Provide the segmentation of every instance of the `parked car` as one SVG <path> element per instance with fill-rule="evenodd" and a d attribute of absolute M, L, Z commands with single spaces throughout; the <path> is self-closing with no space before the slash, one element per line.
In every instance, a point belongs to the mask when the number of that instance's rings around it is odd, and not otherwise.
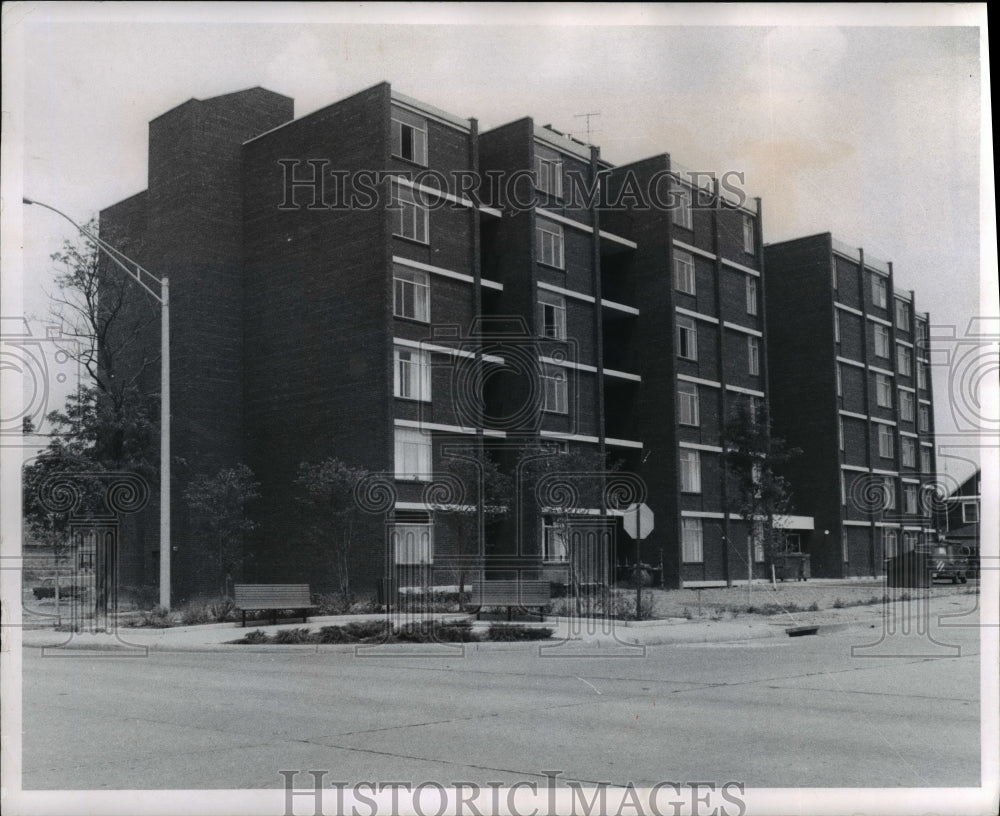
<path fill-rule="evenodd" d="M 931 546 L 927 553 L 931 580 L 940 579 L 949 579 L 955 584 L 967 582 L 970 570 L 970 566 L 967 549 L 955 544 L 939 543 Z"/>

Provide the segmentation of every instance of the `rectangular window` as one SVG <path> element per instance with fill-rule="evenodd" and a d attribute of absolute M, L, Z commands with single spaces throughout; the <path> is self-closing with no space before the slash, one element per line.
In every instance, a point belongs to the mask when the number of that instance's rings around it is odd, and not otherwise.
<path fill-rule="evenodd" d="M 930 431 L 930 410 L 928 405 L 924 404 L 920 404 L 918 409 L 919 421 L 919 430 L 925 432 Z"/>
<path fill-rule="evenodd" d="M 431 401 L 430 355 L 426 351 L 396 346 L 394 350 L 394 395 L 399 398 L 423 401 Z"/>
<path fill-rule="evenodd" d="M 702 563 L 704 559 L 703 552 L 703 532 L 701 519 L 684 518 L 682 522 L 682 557 L 684 563 Z"/>
<path fill-rule="evenodd" d="M 847 497 L 846 475 L 844 471 L 841 471 L 840 477 L 841 499 L 841 504 L 845 506 L 847 502 L 846 495 Z"/>
<path fill-rule="evenodd" d="M 697 327 L 694 320 L 686 317 L 678 316 L 676 319 L 678 356 L 685 359 L 692 360 L 698 360 L 697 349 Z"/>
<path fill-rule="evenodd" d="M 758 537 L 755 537 L 748 535 L 747 540 L 748 545 L 753 543 L 754 561 L 757 563 L 761 563 L 765 561 L 764 545 L 762 540 Z"/>
<path fill-rule="evenodd" d="M 841 397 L 843 395 L 842 372 L 841 364 L 837 363 L 835 364 L 836 380 L 836 392 L 838 397 Z"/>
<path fill-rule="evenodd" d="M 894 440 L 893 429 L 889 426 L 881 424 L 878 427 L 878 445 L 880 458 L 894 458 Z"/>
<path fill-rule="evenodd" d="M 752 336 L 747 337 L 748 361 L 748 373 L 755 376 L 759 374 L 759 338 Z"/>
<path fill-rule="evenodd" d="M 887 287 L 885 278 L 877 274 L 871 274 L 872 292 L 872 301 L 874 306 L 882 308 L 887 308 Z"/>
<path fill-rule="evenodd" d="M 931 457 L 930 450 L 925 447 L 921 447 L 920 454 L 920 469 L 922 473 L 929 474 L 931 470 Z"/>
<path fill-rule="evenodd" d="M 895 510 L 897 505 L 896 498 L 896 489 L 895 480 L 891 477 L 885 477 L 883 484 L 884 488 L 884 492 L 885 510 Z"/>
<path fill-rule="evenodd" d="M 701 483 L 700 452 L 697 450 L 685 449 L 680 449 L 680 458 L 681 488 L 682 492 L 697 493 L 701 493 Z"/>
<path fill-rule="evenodd" d="M 890 340 L 888 327 L 880 325 L 874 325 L 875 354 L 876 356 L 888 359 L 890 356 Z"/>
<path fill-rule="evenodd" d="M 844 452 L 845 446 L 844 419 L 840 418 L 838 425 L 839 435 L 839 449 Z"/>
<path fill-rule="evenodd" d="M 543 516 L 543 560 L 547 562 L 555 562 L 564 563 L 569 561 L 569 551 L 567 531 L 565 523 L 551 516 Z"/>
<path fill-rule="evenodd" d="M 897 555 L 897 536 L 896 531 L 887 529 L 883 533 L 883 538 L 884 556 L 887 558 L 895 558 Z"/>
<path fill-rule="evenodd" d="M 904 512 L 907 514 L 918 514 L 918 490 L 917 485 L 910 484 L 906 484 L 903 489 L 904 495 Z"/>
<path fill-rule="evenodd" d="M 839 277 L 837 269 L 836 263 L 834 263 L 831 274 L 832 282 L 832 288 L 837 291 L 839 287 Z"/>
<path fill-rule="evenodd" d="M 914 396 L 911 392 L 899 390 L 899 402 L 900 420 L 912 422 L 914 419 Z"/>
<path fill-rule="evenodd" d="M 834 316 L 835 342 L 840 344 L 841 340 L 841 325 L 840 314 L 839 310 L 834 309 Z"/>
<path fill-rule="evenodd" d="M 397 479 L 430 481 L 432 477 L 432 466 L 431 462 L 432 440 L 431 436 L 416 429 L 396 428 L 395 433 L 395 475 Z"/>
<path fill-rule="evenodd" d="M 964 524 L 968 524 L 979 523 L 979 508 L 978 503 L 968 502 L 964 502 L 962 505 L 962 520 Z"/>
<path fill-rule="evenodd" d="M 696 280 L 694 259 L 690 253 L 675 249 L 673 253 L 674 285 L 677 290 L 692 295 L 696 295 Z"/>
<path fill-rule="evenodd" d="M 678 386 L 679 414 L 679 421 L 681 425 L 696 426 L 700 426 L 700 412 L 698 387 L 694 383 L 680 382 Z"/>
<path fill-rule="evenodd" d="M 907 437 L 901 437 L 901 451 L 902 465 L 906 467 L 916 467 L 916 452 L 917 446 L 914 439 Z"/>
<path fill-rule="evenodd" d="M 752 254 L 755 252 L 754 225 L 752 217 L 744 213 L 742 217 L 743 237 L 743 243 L 745 252 Z"/>
<path fill-rule="evenodd" d="M 758 286 L 757 279 L 752 276 L 747 276 L 746 281 L 746 308 L 748 315 L 758 315 Z"/>
<path fill-rule="evenodd" d="M 395 564 L 402 565 L 433 564 L 433 526 L 428 511 L 396 511 L 391 532 Z"/>
<path fill-rule="evenodd" d="M 427 207 L 419 201 L 413 190 L 395 182 L 392 186 L 392 200 L 391 204 L 395 217 L 392 233 L 396 236 L 428 244 L 428 234 L 429 212 Z"/>
<path fill-rule="evenodd" d="M 410 122 L 404 122 L 397 118 L 392 117 L 392 155 L 422 165 L 427 166 L 427 134 L 426 123 L 417 124 L 416 117 Z"/>
<path fill-rule="evenodd" d="M 908 377 L 912 376 L 912 358 L 910 349 L 900 344 L 897 348 L 897 368 L 900 375 Z"/>
<path fill-rule="evenodd" d="M 562 161 L 535 155 L 535 185 L 538 190 L 557 198 L 562 198 Z"/>
<path fill-rule="evenodd" d="M 560 295 L 548 292 L 538 292 L 539 318 L 541 326 L 541 336 L 557 340 L 566 340 L 566 308 L 565 299 Z"/>
<path fill-rule="evenodd" d="M 430 320 L 429 281 L 427 273 L 421 271 L 395 267 L 394 272 L 394 284 L 393 307 L 395 316 L 427 322 Z"/>
<path fill-rule="evenodd" d="M 564 414 L 568 413 L 568 382 L 566 372 L 557 366 L 545 365 L 542 370 L 543 410 L 547 412 Z"/>
<path fill-rule="evenodd" d="M 562 226 L 540 219 L 536 219 L 536 250 L 538 262 L 560 269 L 564 269 L 564 236 Z"/>
<path fill-rule="evenodd" d="M 917 384 L 919 389 L 926 390 L 928 386 L 927 367 L 925 363 L 917 362 Z"/>
<path fill-rule="evenodd" d="M 892 408 L 892 386 L 889 376 L 882 374 L 876 374 L 876 402 L 879 407 Z"/>
<path fill-rule="evenodd" d="M 904 331 L 909 331 L 910 322 L 909 317 L 909 308 L 905 302 L 897 300 L 895 304 L 895 312 L 896 324 L 898 328 Z"/>
<path fill-rule="evenodd" d="M 673 206 L 672 215 L 672 220 L 674 224 L 688 230 L 693 229 L 692 197 L 691 188 L 675 182 L 670 189 L 673 194 L 672 202 Z"/>

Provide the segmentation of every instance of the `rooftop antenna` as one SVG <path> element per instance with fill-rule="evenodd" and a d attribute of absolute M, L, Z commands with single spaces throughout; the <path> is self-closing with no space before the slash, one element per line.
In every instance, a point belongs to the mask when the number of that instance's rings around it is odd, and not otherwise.
<path fill-rule="evenodd" d="M 590 121 L 591 117 L 600 116 L 600 112 L 591 112 L 587 113 L 574 115 L 574 118 L 586 118 L 586 142 L 589 146 L 592 144 L 591 139 L 591 130 Z"/>

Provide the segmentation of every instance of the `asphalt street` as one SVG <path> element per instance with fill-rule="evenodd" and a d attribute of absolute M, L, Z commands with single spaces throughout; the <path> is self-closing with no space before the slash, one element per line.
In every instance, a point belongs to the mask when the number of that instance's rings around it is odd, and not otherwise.
<path fill-rule="evenodd" d="M 278 788 L 285 784 L 279 770 L 327 769 L 327 781 L 368 779 L 512 784 L 558 770 L 560 779 L 649 786 L 663 780 L 741 781 L 749 787 L 919 787 L 980 785 L 979 629 L 972 625 L 942 633 L 955 657 L 916 656 L 920 649 L 857 649 L 880 639 L 878 630 L 855 627 L 822 636 L 648 646 L 641 656 L 581 657 L 566 649 L 539 654 L 538 645 L 471 645 L 460 655 L 406 656 L 385 646 L 362 658 L 349 647 L 226 647 L 213 651 L 151 651 L 146 657 L 44 657 L 39 649 L 23 650 L 23 789 L 149 789 Z"/>

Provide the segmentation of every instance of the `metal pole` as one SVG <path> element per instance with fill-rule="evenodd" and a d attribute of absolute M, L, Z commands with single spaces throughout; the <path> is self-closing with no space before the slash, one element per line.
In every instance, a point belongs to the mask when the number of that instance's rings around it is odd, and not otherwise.
<path fill-rule="evenodd" d="M 169 611 L 171 605 L 171 510 L 170 489 L 171 485 L 170 462 L 170 407 L 169 281 L 165 276 L 161 281 L 162 326 L 161 331 L 161 415 L 160 419 L 161 431 L 160 482 L 160 605 Z"/>
<path fill-rule="evenodd" d="M 636 508 L 636 563 L 635 568 L 636 598 L 636 620 L 641 620 L 641 593 L 642 585 L 640 567 L 641 527 L 641 506 Z"/>

